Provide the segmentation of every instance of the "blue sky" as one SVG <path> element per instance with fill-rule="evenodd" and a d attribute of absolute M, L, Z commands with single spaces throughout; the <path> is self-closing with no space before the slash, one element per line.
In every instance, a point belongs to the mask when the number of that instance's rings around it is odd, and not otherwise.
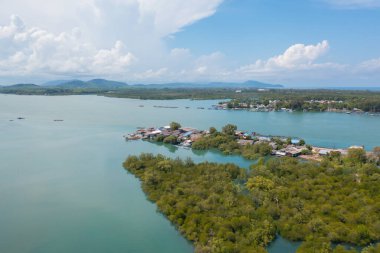
<path fill-rule="evenodd" d="M 87 79 L 99 77 L 137 83 L 232 81 L 257 80 L 297 87 L 350 86 L 380 86 L 380 0 L 223 0 L 63 0 L 43 1 L 14 0 L 3 4 L 0 10 L 0 84 L 23 82 L 41 83 L 55 79 Z"/>
<path fill-rule="evenodd" d="M 289 1 L 267 0 L 229 0 L 220 5 L 216 14 L 184 29 L 184 31 L 176 34 L 174 39 L 167 41 L 171 47 L 188 47 L 198 54 L 205 54 L 211 51 L 221 51 L 230 56 L 237 61 L 247 63 L 258 58 L 267 58 L 283 52 L 289 46 L 297 43 L 312 44 L 327 39 L 333 49 L 326 58 L 332 61 L 348 63 L 355 63 L 376 56 L 380 56 L 380 12 L 378 8 L 359 8 L 349 9 L 330 5 L 322 1 L 293 0 Z"/>

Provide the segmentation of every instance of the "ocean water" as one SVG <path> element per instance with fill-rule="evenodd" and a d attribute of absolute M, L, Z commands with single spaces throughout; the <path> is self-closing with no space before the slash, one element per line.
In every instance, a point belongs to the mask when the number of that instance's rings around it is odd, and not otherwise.
<path fill-rule="evenodd" d="M 241 111 L 216 111 L 207 109 L 216 101 L 195 101 L 183 100 L 163 101 L 120 99 L 91 96 L 70 96 L 56 97 L 0 95 L 0 252 L 142 252 L 189 253 L 193 251 L 193 246 L 181 236 L 165 217 L 156 211 L 155 205 L 147 200 L 140 187 L 140 182 L 122 168 L 122 163 L 128 155 L 144 152 L 159 153 L 173 157 L 190 157 L 197 161 L 232 162 L 247 168 L 251 162 L 237 156 L 224 156 L 216 152 L 195 152 L 185 149 L 162 145 L 154 145 L 143 141 L 125 142 L 122 136 L 140 127 L 165 125 L 172 121 L 177 121 L 185 125 L 204 129 L 210 126 L 220 127 L 228 123 L 235 123 L 242 129 L 266 134 L 287 135 L 301 137 L 311 144 L 325 146 L 345 147 L 356 144 L 363 145 L 368 149 L 380 144 L 380 118 L 366 115 L 350 115 L 334 113 L 256 113 Z M 270 253 L 294 252 L 298 244 L 289 242 L 281 238 L 269 246 Z M 157 108 L 153 106 L 177 106 L 178 108 Z M 202 110 L 197 107 L 207 108 Z"/>

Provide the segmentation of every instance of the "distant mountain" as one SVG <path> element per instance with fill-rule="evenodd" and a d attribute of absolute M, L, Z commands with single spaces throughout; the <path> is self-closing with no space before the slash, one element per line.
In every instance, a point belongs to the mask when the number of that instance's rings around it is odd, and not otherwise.
<path fill-rule="evenodd" d="M 28 89 L 35 88 L 52 89 L 56 88 L 65 89 L 95 89 L 106 90 L 119 89 L 131 87 L 142 88 L 153 88 L 160 89 L 164 88 L 179 89 L 187 89 L 194 88 L 207 89 L 214 88 L 237 89 L 244 89 L 251 88 L 255 89 L 262 88 L 268 89 L 273 88 L 283 88 L 283 85 L 263 83 L 256 81 L 251 80 L 244 82 L 240 83 L 234 82 L 222 82 L 200 83 L 190 83 L 192 82 L 184 83 L 175 83 L 153 84 L 142 84 L 128 85 L 127 83 L 102 79 L 94 79 L 89 81 L 75 80 L 56 80 L 45 83 L 40 86 L 32 84 L 19 84 L 8 86 L 1 87 L 4 89 L 4 87 L 15 89 Z"/>
<path fill-rule="evenodd" d="M 71 88 L 69 89 L 76 88 L 84 88 L 89 85 L 86 84 L 86 82 L 79 80 L 72 80 L 70 81 L 69 81 L 62 83 L 59 84 L 54 86 L 54 87 L 65 88 Z"/>
<path fill-rule="evenodd" d="M 33 84 L 16 84 L 14 85 L 7 86 L 3 86 L 0 88 L 9 89 L 30 89 L 41 88 L 40 86 Z"/>
<path fill-rule="evenodd" d="M 75 81 L 75 79 L 71 80 L 55 80 L 47 82 L 42 84 L 41 86 L 55 86 L 59 85 L 73 81 Z"/>
<path fill-rule="evenodd" d="M 57 80 L 45 83 L 43 86 L 71 89 L 80 88 L 85 88 L 104 89 L 113 89 L 129 87 L 127 83 L 114 81 L 102 79 L 94 79 L 92 80 L 87 81 L 75 80 Z"/>
<path fill-rule="evenodd" d="M 107 87 L 121 88 L 129 86 L 128 84 L 123 82 L 113 81 L 102 79 L 94 79 L 87 82 L 87 83 L 94 86 L 104 87 L 109 88 Z"/>
<path fill-rule="evenodd" d="M 249 80 L 243 83 L 243 84 L 251 87 L 260 88 L 282 88 L 285 86 L 278 84 L 271 84 L 259 82 L 257 81 Z"/>
<path fill-rule="evenodd" d="M 147 85 L 142 84 L 132 85 L 134 86 L 150 88 L 282 88 L 285 86 L 277 84 L 271 84 L 254 81 L 250 80 L 242 83 L 226 82 L 222 82 L 200 83 L 177 83 L 155 84 L 145 84 Z"/>

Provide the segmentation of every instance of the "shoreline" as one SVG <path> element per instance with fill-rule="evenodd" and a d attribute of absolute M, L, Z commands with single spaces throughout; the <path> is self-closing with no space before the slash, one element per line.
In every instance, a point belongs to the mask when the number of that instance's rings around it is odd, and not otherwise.
<path fill-rule="evenodd" d="M 302 110 L 293 110 L 288 108 L 274 109 L 262 109 L 239 107 L 229 108 L 221 106 L 220 103 L 207 108 L 205 107 L 195 107 L 197 108 L 186 107 L 186 109 L 213 110 L 236 111 L 261 112 L 277 112 L 300 113 L 339 113 L 351 115 L 364 115 L 374 117 L 380 117 L 380 112 L 368 112 L 360 110 L 331 109 L 327 110 Z M 99 93 L 77 93 L 55 94 L 42 94 L 20 93 L 22 94 L 0 92 L 1 95 L 28 96 L 56 97 L 79 96 L 98 96 L 108 98 L 130 99 L 144 101 L 173 101 L 178 100 L 201 101 L 214 101 L 227 100 L 230 98 L 181 98 L 145 98 L 130 96 L 132 97 L 114 96 L 110 96 L 109 94 Z M 153 107 L 158 109 L 162 108 L 179 109 L 182 107 L 176 106 L 154 105 Z M 138 107 L 144 107 L 143 105 Z"/>
<path fill-rule="evenodd" d="M 259 112 L 278 112 L 299 113 L 343 113 L 351 115 L 361 115 L 376 116 L 380 116 L 380 112 L 368 112 L 360 110 L 337 109 L 332 108 L 327 110 L 295 110 L 288 108 L 275 109 L 273 108 L 264 108 L 266 109 L 260 108 L 235 107 L 229 108 L 227 107 L 227 103 L 225 103 L 221 104 L 213 105 L 212 108 L 214 110 L 238 111 Z"/>
<path fill-rule="evenodd" d="M 362 150 L 365 155 L 369 157 L 373 154 L 371 151 L 366 151 L 363 146 L 355 145 L 345 148 L 341 148 L 323 147 L 306 144 L 303 139 L 296 137 L 291 137 L 267 135 L 262 135 L 259 133 L 239 130 L 235 129 L 233 133 L 226 139 L 222 141 L 216 146 L 203 146 L 199 144 L 207 140 L 211 141 L 215 133 L 211 133 L 210 130 L 201 130 L 190 127 L 180 127 L 174 130 L 169 126 L 164 126 L 160 127 L 150 127 L 148 128 L 140 127 L 134 132 L 123 136 L 126 141 L 141 140 L 153 141 L 159 143 L 165 143 L 194 150 L 209 150 L 214 148 L 227 155 L 240 155 L 249 160 L 255 160 L 260 156 L 292 157 L 321 162 L 324 157 L 335 156 L 347 156 L 350 150 L 355 149 Z M 260 151 L 250 151 L 258 146 L 267 148 L 264 154 Z M 227 137 L 215 129 L 217 135 Z M 222 147 L 223 145 L 232 146 L 232 149 Z M 248 149 L 249 154 L 245 154 Z"/>

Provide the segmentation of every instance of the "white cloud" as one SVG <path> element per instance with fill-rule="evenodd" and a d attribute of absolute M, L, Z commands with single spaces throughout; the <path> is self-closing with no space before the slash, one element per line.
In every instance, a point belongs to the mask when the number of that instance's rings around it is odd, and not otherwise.
<path fill-rule="evenodd" d="M 206 66 L 201 66 L 197 68 L 196 71 L 198 74 L 205 74 L 208 69 L 208 67 Z"/>
<path fill-rule="evenodd" d="M 196 59 L 194 63 L 195 73 L 199 75 L 206 75 L 204 74 L 211 76 L 219 75 L 220 73 L 224 71 L 225 57 L 221 52 L 214 52 L 212 53 L 207 55 L 203 55 Z"/>
<path fill-rule="evenodd" d="M 326 53 L 329 49 L 329 43 L 325 40 L 315 45 L 296 44 L 289 47 L 283 54 L 272 57 L 267 60 L 257 60 L 255 63 L 240 67 L 238 72 L 247 73 L 272 73 L 280 71 L 292 71 L 307 70 L 326 67 L 330 67 L 334 64 L 328 63 L 316 63 L 316 59 L 317 60 Z"/>
<path fill-rule="evenodd" d="M 114 47 L 108 50 L 106 49 L 99 50 L 94 57 L 93 66 L 99 70 L 97 72 L 105 71 L 107 73 L 114 73 L 112 72 L 118 73 L 121 71 L 125 70 L 125 68 L 129 66 L 132 62 L 136 60 L 136 58 L 133 54 L 129 52 L 125 54 L 124 52 L 126 51 L 125 46 L 121 41 L 117 41 Z"/>
<path fill-rule="evenodd" d="M 81 74 L 90 75 L 117 73 L 124 70 L 134 62 L 136 58 L 133 54 L 127 51 L 124 45 L 121 41 L 117 41 L 112 49 L 98 49 L 92 45 L 82 41 L 79 29 L 74 29 L 70 32 L 63 32 L 58 35 L 36 27 L 31 28 L 27 28 L 19 17 L 13 15 L 9 25 L 0 27 L 0 75 L 9 75 L 11 72 L 13 75 L 42 74 L 77 75 Z"/>
<path fill-rule="evenodd" d="M 378 59 L 373 59 L 362 62 L 358 67 L 358 71 L 365 72 L 376 72 L 378 74 L 380 71 L 380 58 L 376 58 Z"/>
<path fill-rule="evenodd" d="M 324 0 L 328 3 L 335 7 L 342 8 L 352 9 L 361 8 L 375 8 L 380 7 L 380 0 Z"/>
<path fill-rule="evenodd" d="M 158 80 L 163 77 L 168 73 L 168 69 L 166 68 L 159 68 L 161 69 L 153 70 L 154 69 L 149 69 L 141 73 L 136 73 L 134 76 L 135 79 L 140 80 L 148 81 L 151 80 Z"/>
<path fill-rule="evenodd" d="M 84 34 L 86 38 L 90 39 L 99 46 L 108 43 L 112 44 L 119 39 L 132 47 L 142 45 L 156 43 L 161 39 L 177 32 L 185 27 L 214 14 L 217 8 L 223 0 L 189 0 L 185 1 L 179 0 L 54 0 L 50 1 L 42 0 L 13 0 L 1 5 L 0 12 L 0 24 L 5 22 L 11 14 L 15 14 L 23 18 L 29 26 L 36 26 L 48 31 L 55 33 L 72 30 L 75 27 L 79 27 Z"/>
<path fill-rule="evenodd" d="M 20 31 L 22 31 L 24 28 L 24 24 L 23 22 L 18 16 L 12 15 L 10 19 L 10 24 L 7 26 L 0 26 L 0 39 L 9 37 Z"/>
<path fill-rule="evenodd" d="M 182 28 L 204 18 L 205 18 L 214 14 L 218 5 L 223 1 L 221 0 L 206 0 L 208 1 L 200 0 L 185 1 L 161 0 L 138 0 L 141 19 L 152 18 L 155 29 L 159 34 L 161 36 L 166 36 L 178 32 Z"/>
<path fill-rule="evenodd" d="M 173 58 L 178 58 L 180 59 L 187 58 L 191 57 L 191 54 L 190 49 L 184 48 L 175 48 L 170 51 L 170 56 Z"/>
<path fill-rule="evenodd" d="M 164 82 L 174 82 L 179 81 L 183 82 L 202 81 L 207 81 L 218 80 L 223 77 L 223 73 L 227 71 L 225 56 L 220 52 L 215 52 L 197 57 L 193 55 L 189 49 L 183 48 L 175 48 L 170 51 L 169 56 L 162 59 L 162 65 L 164 67 L 138 72 L 133 75 L 134 81 Z"/>
<path fill-rule="evenodd" d="M 163 39 L 180 31 L 185 27 L 213 14 L 223 0 L 191 0 L 187 1 L 177 0 L 57 0 L 53 1 L 37 0 L 14 0 L 0 7 L 0 77 L 4 78 L 19 75 L 54 75 L 81 76 L 111 75 L 116 79 L 123 79 L 136 73 L 146 73 L 151 76 L 160 76 L 162 71 L 157 75 L 153 75 L 155 69 L 164 69 L 165 64 L 172 64 L 180 59 L 186 58 L 190 61 L 193 57 L 187 49 L 174 49 L 170 52 L 166 47 Z M 25 20 L 25 24 L 18 16 L 12 15 L 11 21 L 6 25 L 6 20 L 12 13 L 16 13 Z"/>

